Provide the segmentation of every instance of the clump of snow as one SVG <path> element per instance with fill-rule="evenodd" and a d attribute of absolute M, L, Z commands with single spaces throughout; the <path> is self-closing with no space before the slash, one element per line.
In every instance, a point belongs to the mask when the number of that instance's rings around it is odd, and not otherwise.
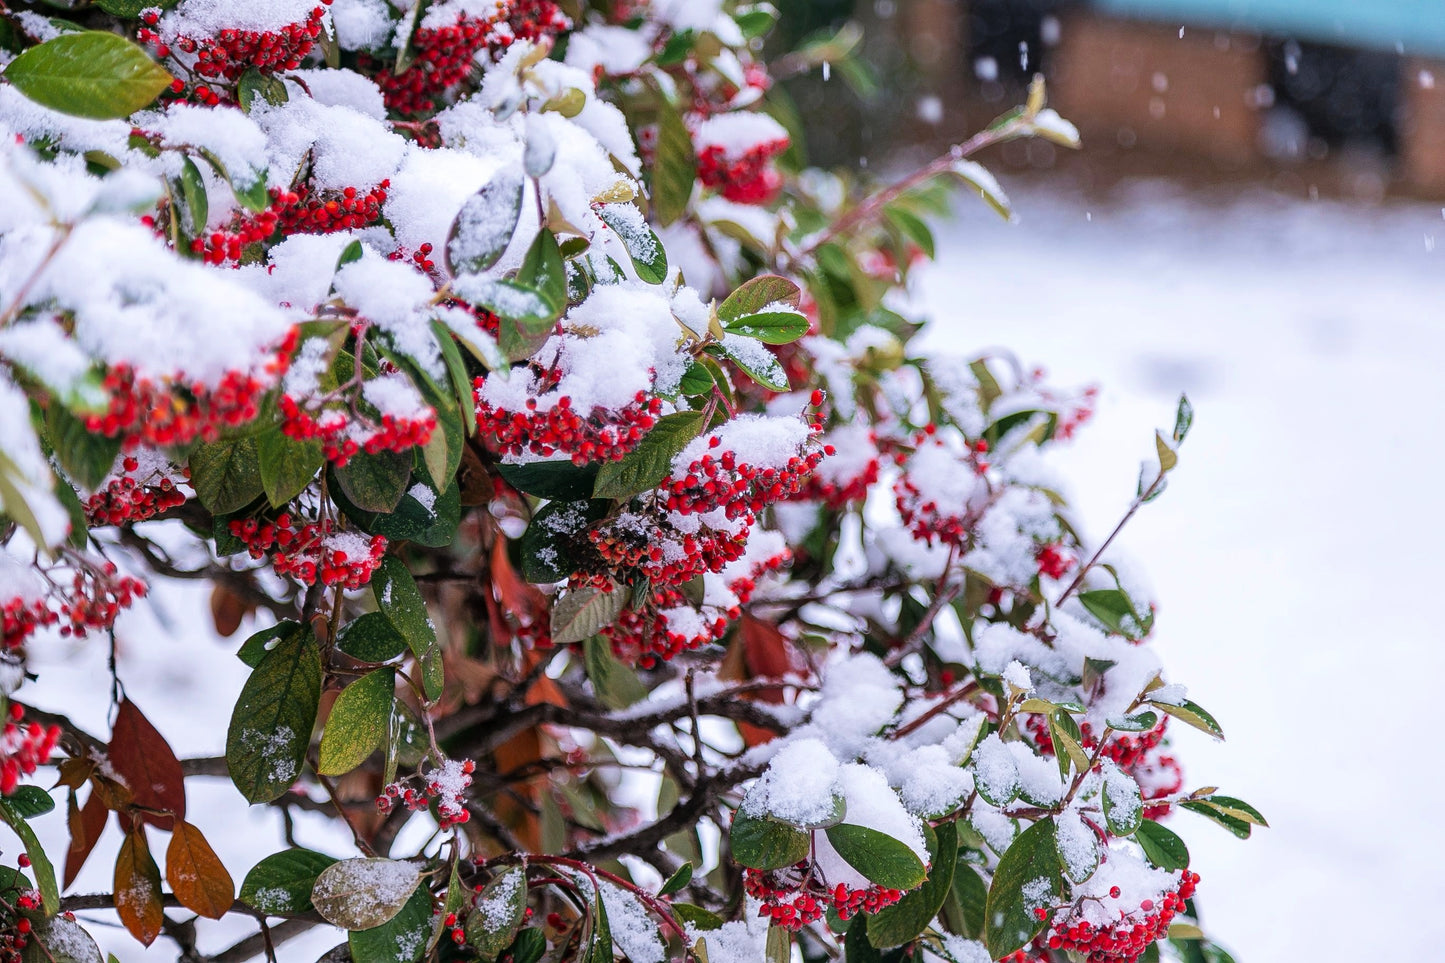
<path fill-rule="evenodd" d="M 825 745 L 817 739 L 807 738 L 789 741 L 774 757 L 765 773 L 757 780 L 744 798 L 742 810 L 752 816 L 767 816 L 798 825 L 818 825 L 834 815 L 834 799 L 838 792 L 839 763 Z"/>

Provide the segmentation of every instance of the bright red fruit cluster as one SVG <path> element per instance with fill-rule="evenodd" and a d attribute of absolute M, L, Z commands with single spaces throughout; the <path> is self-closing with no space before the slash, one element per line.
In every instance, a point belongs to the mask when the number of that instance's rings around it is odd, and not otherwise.
<path fill-rule="evenodd" d="M 748 868 L 744 874 L 744 886 L 747 893 L 762 903 L 758 914 L 789 930 L 797 930 L 819 919 L 830 908 L 836 911 L 841 919 L 848 920 L 859 913 L 872 914 L 899 901 L 904 894 L 901 890 L 872 886 L 865 889 L 853 889 L 840 882 L 830 890 L 814 880 L 808 863 L 803 862 L 780 873 L 768 873 Z M 801 881 L 793 882 L 801 874 Z"/>
<path fill-rule="evenodd" d="M 8 717 L 0 734 L 0 793 L 7 796 L 14 792 L 22 776 L 32 775 L 38 767 L 47 763 L 61 735 L 59 726 L 44 726 L 35 722 L 22 724 L 24 710 L 20 705 L 12 703 L 9 707 Z"/>
<path fill-rule="evenodd" d="M 303 184 L 290 192 L 272 188 L 273 210 L 276 214 L 281 232 L 285 236 L 301 233 L 320 234 L 359 229 L 378 222 L 390 188 L 390 180 L 384 180 L 365 192 L 350 186 L 330 195 L 312 193 L 309 187 Z"/>
<path fill-rule="evenodd" d="M 1053 579 L 1060 579 L 1074 567 L 1076 560 L 1059 545 L 1055 543 L 1050 543 L 1042 546 L 1038 549 L 1035 556 L 1040 574 Z"/>
<path fill-rule="evenodd" d="M 134 475 L 140 468 L 138 460 L 130 455 L 122 459 L 122 473 L 110 480 L 104 488 L 94 493 L 86 502 L 84 508 L 91 525 L 120 525 L 144 521 L 183 504 L 187 498 L 170 477 L 161 477 L 157 481 L 154 472 L 143 478 Z"/>
<path fill-rule="evenodd" d="M 1047 945 L 1052 950 L 1072 951 L 1093 963 L 1134 963 L 1152 943 L 1166 935 L 1173 917 L 1185 911 L 1186 901 L 1193 895 L 1200 876 L 1185 869 L 1177 891 L 1165 893 L 1159 901 L 1147 899 L 1142 902 L 1137 913 L 1120 913 L 1120 920 L 1106 927 L 1098 927 L 1084 920 L 1063 919 L 1054 922 L 1047 936 Z"/>
<path fill-rule="evenodd" d="M 725 450 L 715 456 L 709 453 L 690 463 L 684 475 L 667 477 L 657 488 L 666 496 L 666 508 L 685 514 L 704 513 L 722 508 L 729 519 L 751 518 L 769 504 L 795 496 L 803 490 L 810 475 L 825 456 L 835 454 L 829 446 L 800 452 L 779 466 L 756 467 L 739 461 L 734 452 Z M 710 444 L 716 449 L 722 441 L 714 435 Z"/>
<path fill-rule="evenodd" d="M 380 85 L 387 108 L 403 115 L 430 114 L 438 108 L 437 100 L 459 86 L 472 75 L 476 57 L 485 47 L 494 57 L 518 39 L 535 41 L 545 37 L 554 37 L 571 28 L 570 21 L 551 0 L 520 0 L 511 4 L 509 12 L 494 19 L 481 20 L 463 13 L 452 26 L 419 28 L 412 38 L 413 62 L 398 74 L 368 55 L 361 55 L 361 67 Z"/>
<path fill-rule="evenodd" d="M 776 156 L 788 150 L 790 143 L 787 137 L 753 146 L 740 156 L 729 156 L 721 145 L 710 145 L 698 153 L 698 175 L 704 186 L 718 190 L 728 200 L 743 204 L 765 204 L 774 198 L 782 185 L 782 176 L 772 162 Z"/>
<path fill-rule="evenodd" d="M 605 563 L 610 576 L 630 583 L 640 577 L 658 586 L 675 586 L 684 584 L 706 572 L 715 572 L 740 557 L 746 549 L 747 531 L 735 533 L 702 527 L 695 533 L 678 531 L 665 516 L 626 514 L 597 526 L 588 532 L 588 538 Z M 603 587 L 611 580 L 604 574 L 602 581 L 589 583 Z"/>
<path fill-rule="evenodd" d="M 633 403 L 619 410 L 596 409 L 582 414 L 574 408 L 569 397 L 563 397 L 547 411 L 538 410 L 535 400 L 529 398 L 525 413 L 497 408 L 477 396 L 477 421 L 479 429 L 492 449 L 502 455 L 518 456 L 526 454 L 548 457 L 560 453 L 568 455 L 579 466 L 592 462 L 620 460 L 638 444 L 660 416 L 662 401 L 639 390 Z M 475 388 L 481 390 L 484 379 L 478 378 Z"/>
<path fill-rule="evenodd" d="M 191 71 L 203 78 L 235 82 L 250 68 L 264 74 L 297 69 L 312 50 L 321 34 L 325 9 L 333 0 L 320 0 L 322 6 L 315 7 L 302 22 L 290 24 L 274 31 L 223 29 L 214 37 L 197 38 L 185 35 L 176 36 L 170 42 L 179 51 L 196 56 Z M 154 29 L 160 22 L 160 11 L 152 10 L 141 15 L 146 26 L 136 31 L 139 42 L 154 44 L 158 57 L 168 57 L 172 50 Z"/>
<path fill-rule="evenodd" d="M 470 814 L 464 803 L 465 792 L 470 787 L 476 764 L 470 760 L 460 761 L 448 760 L 443 766 L 420 775 L 424 781 L 421 788 L 412 788 L 399 781 L 388 784 L 375 801 L 380 813 L 389 813 L 398 803 L 413 811 L 426 810 L 434 804 L 440 828 L 444 830 L 469 822 Z"/>
<path fill-rule="evenodd" d="M 357 533 L 338 532 L 333 521 L 329 519 L 306 523 L 296 529 L 294 517 L 284 512 L 274 522 L 254 519 L 234 520 L 229 525 L 230 533 L 245 544 L 252 558 L 260 559 L 270 555 L 275 572 L 310 587 L 318 581 L 327 586 L 339 585 L 352 590 L 365 586 L 381 563 L 388 543 L 383 535 L 368 536 Z"/>
<path fill-rule="evenodd" d="M 112 367 L 105 376 L 104 385 L 110 403 L 105 414 L 85 417 L 87 431 L 120 438 L 128 449 L 142 443 L 160 447 L 183 445 L 199 440 L 214 441 L 222 430 L 247 423 L 258 417 L 261 398 L 287 369 L 297 344 L 298 332 L 294 327 L 258 373 L 236 370 L 226 372 L 214 387 L 198 381 L 186 385 L 183 381 L 138 376 L 133 367 L 124 363 Z"/>
<path fill-rule="evenodd" d="M 29 945 L 33 926 L 30 918 L 20 913 L 38 910 L 42 907 L 42 897 L 38 890 L 25 889 L 18 885 L 29 881 L 17 873 L 6 873 L 16 881 L 0 890 L 0 899 L 7 908 L 16 911 L 0 923 L 0 963 L 21 963 L 31 956 L 24 952 Z M 17 857 L 17 865 L 22 871 L 32 865 L 29 857 L 23 853 Z M 70 921 L 74 921 L 74 914 L 66 912 L 64 916 Z M 49 958 L 48 948 L 43 958 Z"/>
<path fill-rule="evenodd" d="M 51 586 L 48 596 L 37 599 L 12 598 L 0 608 L 3 618 L 3 643 L 6 650 L 18 649 L 39 627 L 59 624 L 62 636 L 83 636 L 92 631 L 108 631 L 121 611 L 146 594 L 145 583 L 129 576 L 119 576 L 115 564 L 107 562 L 100 566 L 82 565 L 74 569 L 68 594 L 62 591 L 52 572 L 46 576 Z"/>
<path fill-rule="evenodd" d="M 383 416 L 378 424 L 364 425 L 354 421 L 344 411 L 329 409 L 315 417 L 302 409 L 296 400 L 288 395 L 282 395 L 277 402 L 282 419 L 281 431 L 289 437 L 300 441 L 321 440 L 324 458 L 338 467 L 343 467 L 358 453 L 376 454 L 384 450 L 401 451 L 424 445 L 429 441 L 437 426 L 436 413 L 430 410 L 425 417 L 415 419 L 388 414 Z"/>

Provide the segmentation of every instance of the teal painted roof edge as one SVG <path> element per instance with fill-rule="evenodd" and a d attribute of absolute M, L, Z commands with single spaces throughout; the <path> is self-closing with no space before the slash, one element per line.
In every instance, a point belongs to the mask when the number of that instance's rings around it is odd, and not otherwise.
<path fill-rule="evenodd" d="M 1445 58 L 1445 0 L 1092 0 L 1091 7 L 1106 14 L 1217 29 L 1235 29 L 1353 47 L 1374 49 Z"/>

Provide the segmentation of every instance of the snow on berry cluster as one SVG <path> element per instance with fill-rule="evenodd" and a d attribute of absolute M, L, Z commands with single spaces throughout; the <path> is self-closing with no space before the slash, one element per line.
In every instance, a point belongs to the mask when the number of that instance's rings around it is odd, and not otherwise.
<path fill-rule="evenodd" d="M 5 867 L 4 874 L 9 881 L 0 891 L 0 898 L 8 911 L 0 922 L 0 963 L 22 963 L 28 957 L 33 956 L 34 950 L 27 951 L 32 945 L 34 926 L 29 915 L 42 910 L 42 896 L 40 890 L 27 888 L 28 879 L 21 873 Z M 16 858 L 16 864 L 19 870 L 29 869 L 32 864 L 27 853 L 20 853 Z M 74 914 L 67 912 L 62 914 L 69 922 L 74 922 Z"/>
<path fill-rule="evenodd" d="M 789 149 L 790 140 L 786 131 L 777 121 L 765 114 L 747 110 L 707 117 L 697 125 L 693 138 L 698 157 L 699 178 L 703 185 L 716 190 L 726 199 L 740 204 L 757 205 L 769 202 L 781 188 L 782 178 L 774 163 L 775 158 Z"/>
<path fill-rule="evenodd" d="M 253 559 L 269 558 L 276 573 L 290 578 L 303 585 L 339 586 L 349 590 L 359 589 L 369 583 L 385 554 L 388 539 L 379 535 L 369 536 L 359 532 L 340 529 L 330 517 L 297 525 L 300 520 L 289 513 L 281 513 L 272 521 L 251 518 L 233 520 L 228 524 L 231 535 L 240 540 Z"/>
<path fill-rule="evenodd" d="M 1169 872 L 1156 869 L 1122 851 L 1113 851 L 1088 881 L 1074 887 L 1071 903 L 1052 912 L 1045 908 L 1037 911 L 1050 925 L 1038 941 L 1049 950 L 1074 952 L 1093 963 L 1134 963 L 1151 944 L 1165 936 L 1173 919 L 1186 911 L 1186 903 L 1194 894 L 1200 876 L 1188 870 Z"/>
<path fill-rule="evenodd" d="M 444 830 L 469 822 L 470 813 L 465 804 L 467 791 L 471 785 L 476 766 L 475 761 L 447 759 L 441 766 L 420 772 L 410 779 L 387 784 L 376 800 L 378 811 L 388 813 L 398 804 L 415 811 L 434 808 L 440 827 Z"/>
<path fill-rule="evenodd" d="M 158 58 L 170 58 L 202 81 L 235 83 L 248 69 L 267 75 L 299 68 L 312 51 L 326 27 L 327 11 L 333 0 L 274 0 L 248 5 L 250 9 L 227 9 L 226 5 L 190 0 L 165 16 L 157 9 L 145 11 L 140 18 L 145 25 L 137 30 L 138 41 L 151 45 Z"/>
<path fill-rule="evenodd" d="M 694 440 L 673 459 L 670 475 L 659 485 L 668 510 L 685 515 L 722 511 L 727 519 L 752 518 L 766 506 L 798 494 L 825 455 L 833 455 L 831 448 L 813 443 L 820 426 L 795 419 L 741 414 L 714 431 Z M 821 393 L 817 393 L 815 403 L 821 402 Z"/>
<path fill-rule="evenodd" d="M 161 452 L 153 448 L 138 448 L 118 456 L 116 465 L 101 485 L 84 503 L 86 515 L 92 525 L 110 525 L 117 526 L 145 521 L 186 503 L 187 495 L 180 486 L 188 486 L 188 470 L 176 468 Z"/>

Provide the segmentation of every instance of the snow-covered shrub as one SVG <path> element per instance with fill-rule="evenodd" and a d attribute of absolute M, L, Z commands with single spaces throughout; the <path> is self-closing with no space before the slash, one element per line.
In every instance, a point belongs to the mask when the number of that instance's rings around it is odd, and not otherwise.
<path fill-rule="evenodd" d="M 830 959 L 1061 960 L 1228 959 L 1197 927 L 1187 849 L 1160 821 L 1185 808 L 1246 836 L 1260 814 L 1211 788 L 1190 791 L 1164 737 L 1169 721 L 1221 734 L 1154 656 L 1152 603 L 1098 548 L 1081 543 L 1048 454 L 1090 417 L 1094 393 L 1056 390 L 1009 358 L 933 354 L 919 349 L 906 284 L 956 183 L 1007 213 L 1008 199 L 972 155 L 1003 140 L 1039 136 L 1075 147 L 1074 129 L 1044 105 L 1043 92 L 913 175 L 876 191 L 804 164 L 786 99 L 773 90 L 761 52 L 773 9 L 731 0 L 169 0 L 99 0 L 45 15 L 0 8 L 0 483 L 5 732 L 0 740 L 0 814 L 26 849 L 0 879 L 0 959 L 99 961 L 100 951 L 74 912 L 110 908 L 141 943 L 166 936 L 197 960 L 186 915 L 252 917 L 264 927 L 215 959 L 260 955 L 316 925 L 345 931 L 333 960 L 555 960 L 732 963 Z M 26 701 L 26 653 L 68 635 L 115 644 L 150 581 L 205 579 L 219 634 L 252 628 L 237 654 L 252 672 L 231 712 L 224 759 L 180 761 L 113 675 L 74 700 L 111 700 L 108 739 Z M 187 807 L 187 782 L 221 777 L 254 805 L 344 825 L 356 848 L 329 855 L 257 837 L 255 865 L 224 867 L 205 835 L 237 831 Z M 71 849 L 47 855 L 30 827 L 56 804 L 31 778 L 50 765 L 66 790 Z M 110 896 L 62 896 L 105 833 L 123 836 Z M 1140 483 L 1135 509 L 1161 493 L 1193 417 L 1185 402 Z M 656 790 L 656 815 L 620 804 L 619 788 Z M 790 54 L 790 70 L 822 65 L 837 43 Z"/>

